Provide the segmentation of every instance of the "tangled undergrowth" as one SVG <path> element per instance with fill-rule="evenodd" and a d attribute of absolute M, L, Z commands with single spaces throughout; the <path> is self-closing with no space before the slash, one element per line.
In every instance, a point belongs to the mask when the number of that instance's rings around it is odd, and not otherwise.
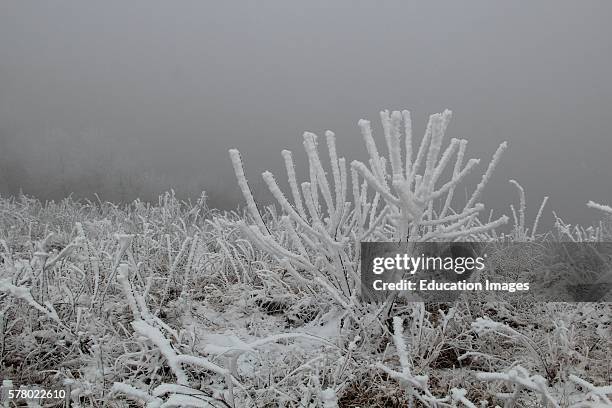
<path fill-rule="evenodd" d="M 192 205 L 180 202 L 167 193 L 156 206 L 137 202 L 123 208 L 106 203 L 80 203 L 67 199 L 59 203 L 43 203 L 28 197 L 1 200 L 2 261 L 1 270 L 0 360 L 1 376 L 19 386 L 51 388 L 67 387 L 73 406 L 130 406 L 125 397 L 166 406 L 190 406 L 178 397 L 189 395 L 201 406 L 231 406 L 231 391 L 235 406 L 301 406 L 322 405 L 324 391 L 331 389 L 340 406 L 406 406 L 409 383 L 403 368 L 410 367 L 410 381 L 421 379 L 433 397 L 457 395 L 480 406 L 504 405 L 503 393 L 514 393 L 519 387 L 517 406 L 539 406 L 534 392 L 524 385 L 539 375 L 549 393 L 567 406 L 596 406 L 575 402 L 600 388 L 609 396 L 612 367 L 608 358 L 610 351 L 610 304 L 537 304 L 521 305 L 477 303 L 435 304 L 394 304 L 391 322 L 378 326 L 373 321 L 368 334 L 351 327 L 329 294 L 304 285 L 267 253 L 252 246 L 239 229 L 241 215 L 209 211 L 202 202 Z M 453 393 L 454 388 L 469 390 L 463 397 Z M 267 213 L 266 222 L 274 224 L 273 213 Z M 536 256 L 519 262 L 538 262 Z M 499 377 L 487 377 L 480 373 L 494 373 Z"/>
<path fill-rule="evenodd" d="M 311 170 L 310 179 L 298 190 L 291 153 L 283 151 L 294 202 L 288 202 L 269 173 L 263 175 L 280 207 L 259 208 L 252 199 L 237 150 L 231 156 L 248 206 L 244 214 L 208 209 L 204 194 L 196 203 L 182 202 L 169 191 L 152 204 L 137 200 L 127 205 L 71 200 L 44 203 L 26 196 L 0 198 L 0 373 L 4 397 L 8 388 L 66 389 L 66 400 L 25 400 L 27 406 L 148 407 L 393 407 L 606 407 L 612 397 L 611 303 L 511 303 L 464 299 L 449 303 L 404 302 L 397 298 L 378 306 L 360 300 L 357 243 L 363 240 L 456 240 L 541 242 L 542 251 L 508 253 L 506 244 L 493 254 L 502 274 L 547 269 L 541 258 L 550 248 L 546 242 L 567 241 L 584 242 L 610 240 L 609 219 L 590 229 L 567 225 L 558 216 L 554 231 L 537 234 L 537 225 L 546 201 L 542 203 L 532 226 L 527 228 L 525 195 L 519 184 L 520 208 L 512 209 L 514 224 L 506 233 L 499 232 L 507 217 L 480 222 L 478 215 L 485 207 L 476 202 L 505 145 L 501 146 L 462 211 L 453 211 L 452 191 L 477 161 L 471 160 L 462 168 L 465 141 L 453 139 L 447 150 L 441 151 L 442 137 L 451 113 L 434 116 L 415 157 L 406 142 L 406 161 L 392 153 L 388 161 L 379 156 L 368 123 L 360 122 L 371 157 L 370 167 L 356 161 L 350 165 L 354 200 L 346 199 L 349 185 L 345 159 L 337 157 L 332 133 L 326 134 L 334 184 L 328 184 L 312 133 L 304 136 Z M 382 113 L 383 127 L 390 151 L 399 146 L 400 123 L 411 137 L 407 112 Z M 446 184 L 441 182 L 445 168 L 455 152 L 458 158 Z M 606 212 L 609 207 L 593 203 L 589 206 Z"/>

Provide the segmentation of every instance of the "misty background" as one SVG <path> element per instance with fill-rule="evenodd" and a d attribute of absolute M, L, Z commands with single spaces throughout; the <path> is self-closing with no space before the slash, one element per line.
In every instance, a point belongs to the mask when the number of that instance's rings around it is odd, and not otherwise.
<path fill-rule="evenodd" d="M 411 109 L 416 137 L 421 137 L 429 114 L 449 108 L 455 113 L 446 137 L 468 138 L 468 157 L 480 157 L 479 177 L 499 143 L 507 139 L 510 145 L 482 199 L 495 212 L 509 214 L 509 203 L 518 203 L 518 195 L 508 179 L 516 179 L 526 188 L 530 223 L 544 195 L 550 195 L 545 222 L 553 209 L 569 223 L 591 223 L 600 215 L 584 206 L 589 199 L 606 203 L 612 202 L 612 80 L 612 1 L 440 1 L 436 2 L 282 1 L 222 2 L 182 1 L 26 2 L 0 1 L 0 195 L 24 192 L 45 199 L 59 199 L 71 193 L 83 198 L 98 193 L 103 200 L 150 199 L 172 186 L 181 197 L 196 197 L 206 189 L 210 205 L 230 209 L 243 203 L 226 150 L 240 148 L 252 187 L 262 188 L 260 173 L 268 168 L 285 180 L 281 149 L 293 150 L 300 171 L 306 169 L 301 134 L 307 130 L 322 135 L 327 128 L 337 132 L 339 153 L 350 160 L 366 158 L 357 122 L 361 117 L 372 120 L 381 150 L 385 152 L 378 113 L 381 109 Z"/>

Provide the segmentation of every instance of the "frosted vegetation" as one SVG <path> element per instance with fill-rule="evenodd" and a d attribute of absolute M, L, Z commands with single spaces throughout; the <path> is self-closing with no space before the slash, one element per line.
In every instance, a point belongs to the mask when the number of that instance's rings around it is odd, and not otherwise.
<path fill-rule="evenodd" d="M 527 210 L 525 192 L 518 182 L 509 180 L 519 191 L 519 203 L 508 207 L 511 216 L 494 217 L 479 200 L 507 145 L 503 142 L 484 166 L 476 159 L 467 159 L 467 140 L 443 139 L 452 112 L 431 115 L 423 138 L 413 138 L 410 112 L 381 112 L 382 136 L 377 144 L 369 121 L 358 123 L 370 158 L 365 164 L 338 156 L 333 132 L 326 132 L 322 143 L 313 133 L 304 133 L 304 146 L 309 170 L 306 181 L 298 183 L 292 151 L 282 150 L 290 190 L 283 192 L 269 171 L 262 176 L 277 205 L 262 208 L 253 198 L 239 151 L 229 152 L 246 204 L 244 213 L 222 212 L 207 207 L 204 194 L 194 203 L 180 201 L 169 191 L 154 204 L 136 200 L 124 207 L 107 202 L 71 201 L 43 203 L 27 196 L 0 198 L 0 375 L 4 390 L 16 386 L 53 388 L 66 387 L 71 406 L 118 407 L 340 407 L 604 407 L 612 405 L 610 303 L 535 303 L 523 304 L 464 300 L 446 304 L 410 303 L 391 297 L 381 304 L 364 302 L 360 296 L 359 241 L 434 241 L 539 242 L 543 252 L 554 241 L 594 242 L 610 240 L 612 207 L 588 201 L 585 211 L 600 212 L 602 221 L 591 227 L 570 226 L 557 217 L 553 230 L 541 233 L 537 228 L 548 198 L 533 213 Z M 500 253 L 493 254 L 505 270 L 546 270 L 539 253 Z M 466 185 L 467 175 L 480 170 L 480 182 L 472 187 Z M 462 203 L 454 193 L 470 188 L 471 194 Z M 45 406 L 61 406 L 65 401 L 45 401 Z"/>

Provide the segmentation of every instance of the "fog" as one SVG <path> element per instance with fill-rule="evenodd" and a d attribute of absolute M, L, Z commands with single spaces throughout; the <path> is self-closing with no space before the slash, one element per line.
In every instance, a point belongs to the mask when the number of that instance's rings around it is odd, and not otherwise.
<path fill-rule="evenodd" d="M 21 190 L 44 199 L 57 199 L 72 193 L 82 198 L 96 192 L 105 200 L 130 200 L 138 196 L 149 199 L 172 185 L 182 197 L 197 197 L 202 189 L 208 190 L 211 205 L 231 209 L 242 203 L 227 152 L 232 146 L 241 149 L 250 181 L 259 189 L 261 172 L 269 168 L 283 180 L 281 149 L 289 148 L 305 168 L 300 135 L 306 130 L 321 134 L 328 128 L 337 133 L 340 153 L 350 159 L 366 157 L 356 122 L 361 118 L 371 118 L 379 135 L 378 112 L 382 109 L 411 109 L 417 135 L 422 134 L 429 114 L 449 108 L 455 113 L 447 137 L 467 138 L 470 157 L 482 157 L 481 172 L 499 143 L 507 139 L 509 147 L 482 199 L 490 208 L 509 214 L 509 204 L 519 199 L 508 179 L 517 179 L 526 189 L 531 220 L 544 194 L 550 196 L 547 218 L 553 209 L 570 223 L 588 223 L 596 218 L 585 201 L 612 202 L 612 128 L 609 117 L 612 106 L 612 27 L 612 1 L 489 1 L 389 2 L 325 1 L 291 2 L 277 0 L 261 2 L 146 1 L 64 2 L 0 2 L 0 194 L 15 194 Z"/>

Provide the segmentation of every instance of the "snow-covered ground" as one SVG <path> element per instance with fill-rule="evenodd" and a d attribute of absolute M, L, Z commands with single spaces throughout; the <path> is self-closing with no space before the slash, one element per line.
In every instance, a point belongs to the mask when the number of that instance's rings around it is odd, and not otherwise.
<path fill-rule="evenodd" d="M 310 170 L 308 182 L 297 185 L 292 153 L 284 151 L 292 200 L 285 197 L 269 172 L 263 176 L 279 205 L 262 209 L 252 198 L 239 152 L 233 149 L 231 156 L 247 206 L 243 214 L 208 209 L 204 195 L 195 203 L 180 202 L 171 191 L 159 197 L 158 203 L 133 202 L 127 205 L 68 200 L 46 203 L 25 196 L 0 198 L 0 373 L 4 406 L 27 403 L 10 397 L 11 389 L 66 390 L 65 398 L 27 401 L 28 406 L 159 407 L 377 407 L 610 407 L 612 364 L 611 308 L 609 303 L 509 303 L 480 300 L 433 303 L 393 301 L 382 304 L 366 303 L 359 295 L 359 241 L 444 241 L 462 239 L 493 242 L 600 241 L 612 238 L 606 205 L 591 204 L 585 211 L 603 210 L 601 224 L 590 228 L 568 226 L 558 218 L 554 230 L 545 233 L 535 232 L 545 201 L 528 227 L 525 194 L 519 184 L 520 202 L 512 217 L 484 218 L 478 198 L 506 145 L 500 146 L 467 202 L 458 207 L 451 195 L 478 160 L 463 160 L 467 142 L 453 138 L 443 150 L 443 136 L 451 112 L 432 116 L 425 138 L 413 148 L 409 112 L 381 112 L 389 157 L 381 157 L 367 121 L 359 122 L 371 160 L 367 164 L 347 161 L 336 153 L 333 132 L 326 133 L 330 169 L 319 156 L 316 136 L 306 133 L 304 139 Z M 509 254 L 495 253 L 502 268 L 542 271 L 538 253 Z"/>

